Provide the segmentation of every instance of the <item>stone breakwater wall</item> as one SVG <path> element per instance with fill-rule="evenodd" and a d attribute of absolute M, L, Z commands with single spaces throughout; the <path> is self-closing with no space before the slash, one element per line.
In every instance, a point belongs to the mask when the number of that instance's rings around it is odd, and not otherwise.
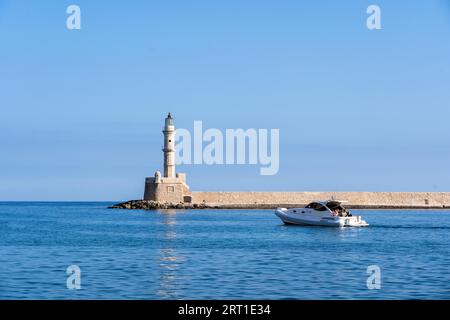
<path fill-rule="evenodd" d="M 345 206 L 351 208 L 450 208 L 450 192 L 207 192 L 195 191 L 191 192 L 192 198 L 192 203 L 197 204 L 204 203 L 214 207 L 239 208 L 261 208 L 292 207 L 303 206 L 312 201 L 332 199 L 346 201 Z"/>
<path fill-rule="evenodd" d="M 272 209 L 278 207 L 301 207 L 312 201 L 333 199 L 337 200 L 346 201 L 345 206 L 349 208 L 376 209 L 450 209 L 450 192 L 191 192 L 191 202 L 178 202 L 143 200 L 133 200 L 113 205 L 109 208 L 124 209 L 142 209 L 146 210 L 159 209 Z"/>
<path fill-rule="evenodd" d="M 112 205 L 108 208 L 115 209 L 129 209 L 146 210 L 169 209 L 200 209 L 219 208 L 217 207 L 209 206 L 204 203 L 196 204 L 190 203 L 186 203 L 178 202 L 180 203 L 170 202 L 164 202 L 149 200 L 132 200 Z"/>

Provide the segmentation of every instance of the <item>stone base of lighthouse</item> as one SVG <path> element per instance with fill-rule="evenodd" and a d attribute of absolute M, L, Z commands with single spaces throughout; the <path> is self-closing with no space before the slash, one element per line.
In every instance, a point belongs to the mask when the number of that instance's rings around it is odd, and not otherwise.
<path fill-rule="evenodd" d="M 156 172 L 154 177 L 150 177 L 146 178 L 145 185 L 144 200 L 150 200 L 162 202 L 173 203 L 191 203 L 192 199 L 190 191 L 188 186 L 186 183 L 186 175 L 182 173 L 177 173 L 175 177 L 161 177 L 159 172 Z"/>

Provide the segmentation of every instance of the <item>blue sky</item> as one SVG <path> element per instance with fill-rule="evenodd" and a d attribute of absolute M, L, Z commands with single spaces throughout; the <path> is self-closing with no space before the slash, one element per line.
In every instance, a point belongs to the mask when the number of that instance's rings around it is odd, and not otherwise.
<path fill-rule="evenodd" d="M 202 1 L 41 1 L 0 1 L 0 200 L 122 200 L 142 198 L 144 178 L 162 167 L 162 128 L 164 115 L 169 111 L 175 115 L 176 126 L 191 129 L 195 120 L 202 120 L 205 128 L 280 128 L 280 170 L 276 176 L 259 176 L 259 166 L 232 166 L 183 165 L 177 171 L 186 172 L 192 190 L 382 191 L 450 191 L 450 5 L 448 1 L 300 1 L 296 0 Z M 82 31 L 66 30 L 66 7 L 71 4 L 80 5 L 82 13 Z M 382 15 L 382 31 L 366 29 L 366 8 L 371 4 L 380 5 Z"/>

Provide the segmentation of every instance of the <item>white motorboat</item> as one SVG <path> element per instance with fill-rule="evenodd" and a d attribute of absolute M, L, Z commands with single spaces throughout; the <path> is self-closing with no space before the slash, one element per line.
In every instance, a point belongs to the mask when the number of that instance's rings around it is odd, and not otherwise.
<path fill-rule="evenodd" d="M 277 208 L 275 213 L 285 224 L 302 225 L 324 226 L 335 227 L 361 227 L 370 226 L 367 222 L 363 220 L 361 216 L 353 216 L 350 211 L 342 206 L 343 201 L 331 200 L 326 201 L 321 201 L 313 202 L 302 208 L 294 208 L 290 209 L 284 208 Z"/>

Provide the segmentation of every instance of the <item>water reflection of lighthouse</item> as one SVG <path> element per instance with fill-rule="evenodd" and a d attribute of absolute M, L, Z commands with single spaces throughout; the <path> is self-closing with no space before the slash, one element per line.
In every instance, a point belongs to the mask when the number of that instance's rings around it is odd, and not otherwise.
<path fill-rule="evenodd" d="M 174 247 L 177 237 L 176 230 L 177 220 L 177 213 L 173 210 L 165 210 L 160 212 L 164 229 L 162 241 L 163 241 L 161 248 L 159 250 L 159 271 L 160 271 L 158 295 L 161 299 L 174 299 L 178 298 L 179 294 L 178 290 L 181 285 L 180 280 L 178 276 L 178 272 L 183 260 Z"/>

